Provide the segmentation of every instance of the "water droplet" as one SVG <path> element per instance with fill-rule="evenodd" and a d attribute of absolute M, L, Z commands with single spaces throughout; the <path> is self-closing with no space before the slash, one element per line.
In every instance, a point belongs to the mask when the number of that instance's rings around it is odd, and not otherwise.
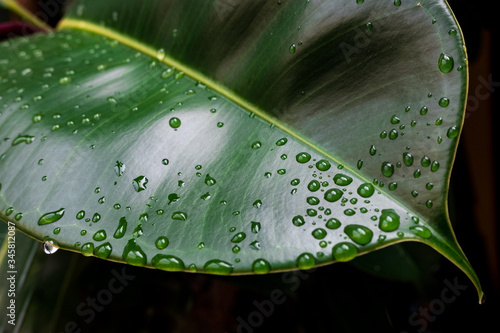
<path fill-rule="evenodd" d="M 427 156 L 423 156 L 421 160 L 421 165 L 424 167 L 428 167 L 431 163 L 431 161 L 429 157 Z"/>
<path fill-rule="evenodd" d="M 291 46 L 290 44 L 289 51 L 291 54 L 295 53 L 296 49 L 296 45 L 294 44 L 292 44 Z"/>
<path fill-rule="evenodd" d="M 266 274 L 270 272 L 271 268 L 271 266 L 269 262 L 264 259 L 260 258 L 258 259 L 256 259 L 252 264 L 252 271 L 256 274 Z"/>
<path fill-rule="evenodd" d="M 164 249 L 169 245 L 169 241 L 168 238 L 164 236 L 161 236 L 157 238 L 155 242 L 156 248 L 162 250 L 160 249 Z"/>
<path fill-rule="evenodd" d="M 393 231 L 399 228 L 400 220 L 400 218 L 398 214 L 392 209 L 383 209 L 380 218 L 379 225 L 378 225 L 381 230 L 387 232 Z"/>
<path fill-rule="evenodd" d="M 12 146 L 15 146 L 21 143 L 30 144 L 33 142 L 35 137 L 34 136 L 24 135 L 18 135 L 12 142 Z"/>
<path fill-rule="evenodd" d="M 205 181 L 204 181 L 206 185 L 211 186 L 215 185 L 216 184 L 216 180 L 213 178 L 208 174 L 207 174 L 205 178 Z"/>
<path fill-rule="evenodd" d="M 175 220 L 186 221 L 187 219 L 187 214 L 185 212 L 177 211 L 172 214 L 172 219 Z"/>
<path fill-rule="evenodd" d="M 325 238 L 327 234 L 326 230 L 325 230 L 321 228 L 316 228 L 318 229 L 314 229 L 311 234 L 316 239 L 321 239 Z"/>
<path fill-rule="evenodd" d="M 334 181 L 336 185 L 342 186 L 346 186 L 350 184 L 353 180 L 352 178 L 346 175 L 342 174 L 336 174 L 334 177 Z"/>
<path fill-rule="evenodd" d="M 172 117 L 171 119 L 170 117 L 169 123 L 170 127 L 174 128 L 175 129 L 179 128 L 181 125 L 181 121 L 180 119 L 176 117 Z"/>
<path fill-rule="evenodd" d="M 71 77 L 64 77 L 60 78 L 59 82 L 61 85 L 65 85 L 70 83 L 71 81 Z"/>
<path fill-rule="evenodd" d="M 86 211 L 82 210 L 78 212 L 76 216 L 77 219 L 80 220 L 84 218 L 85 216 L 85 212 Z"/>
<path fill-rule="evenodd" d="M 308 186 L 309 191 L 314 192 L 318 191 L 319 190 L 321 186 L 318 180 L 313 180 L 308 184 L 307 188 Z M 297 184 L 292 184 L 295 185 Z"/>
<path fill-rule="evenodd" d="M 409 228 L 411 232 L 420 237 L 423 238 L 427 239 L 431 237 L 432 235 L 431 231 L 426 227 L 424 226 L 412 226 Z"/>
<path fill-rule="evenodd" d="M 348 208 L 350 209 L 345 209 L 344 212 L 344 214 L 348 216 L 351 216 L 355 215 L 356 211 L 355 213 L 355 210 Z"/>
<path fill-rule="evenodd" d="M 303 253 L 297 258 L 296 263 L 297 267 L 302 270 L 306 270 L 310 269 L 314 267 L 316 263 L 315 259 L 313 255 L 309 253 Z"/>
<path fill-rule="evenodd" d="M 398 130 L 392 129 L 389 133 L 389 139 L 391 140 L 395 140 L 398 136 L 399 135 L 397 131 Z"/>
<path fill-rule="evenodd" d="M 105 230 L 100 230 L 96 232 L 95 232 L 93 236 L 93 239 L 96 241 L 102 241 L 106 239 L 107 235 Z"/>
<path fill-rule="evenodd" d="M 256 200 L 255 202 L 254 200 L 253 207 L 258 208 L 260 208 L 262 205 L 262 201 L 260 200 Z"/>
<path fill-rule="evenodd" d="M 252 233 L 257 234 L 261 229 L 261 223 L 259 222 L 251 221 L 251 229 Z"/>
<path fill-rule="evenodd" d="M 369 150 L 370 155 L 373 156 L 375 155 L 377 150 L 376 149 L 374 145 L 372 145 Z"/>
<path fill-rule="evenodd" d="M 321 160 L 316 163 L 316 165 L 317 169 L 321 171 L 326 171 L 330 169 L 331 168 L 331 164 L 326 160 Z"/>
<path fill-rule="evenodd" d="M 358 187 L 357 192 L 361 197 L 366 198 L 371 197 L 374 193 L 375 190 L 373 185 L 369 183 L 363 183 Z"/>
<path fill-rule="evenodd" d="M 280 139 L 276 142 L 277 147 L 278 146 L 283 146 L 288 142 L 287 138 L 282 138 Z"/>
<path fill-rule="evenodd" d="M 394 6 L 400 6 L 401 4 L 401 0 L 394 0 Z"/>
<path fill-rule="evenodd" d="M 394 171 L 394 165 L 389 162 L 383 162 L 381 167 L 381 171 L 384 176 L 386 177 L 390 177 L 393 175 Z"/>
<path fill-rule="evenodd" d="M 252 143 L 251 148 L 255 150 L 260 149 L 262 147 L 262 143 L 260 141 L 256 141 Z"/>
<path fill-rule="evenodd" d="M 305 152 L 302 152 L 296 155 L 296 161 L 303 164 L 309 162 L 311 158 L 311 155 Z"/>
<path fill-rule="evenodd" d="M 360 245 L 366 245 L 370 243 L 373 237 L 373 232 L 368 227 L 361 225 L 351 224 L 353 225 L 347 225 L 344 229 L 344 231 L 349 238 L 356 243 Z"/>
<path fill-rule="evenodd" d="M 129 242 L 125 245 L 124 250 L 122 256 L 123 260 L 127 263 L 134 266 L 145 266 L 147 262 L 147 257 L 146 255 L 139 245 L 137 244 L 135 239 L 132 239 L 128 241 Z"/>
<path fill-rule="evenodd" d="M 146 184 L 148 183 L 148 179 L 144 176 L 139 176 L 133 180 L 133 186 L 136 191 L 136 192 L 140 192 L 144 190 L 146 190 Z"/>
<path fill-rule="evenodd" d="M 388 186 L 389 190 L 391 190 L 392 191 L 397 189 L 397 183 L 395 182 L 391 182 L 391 184 L 390 182 Z"/>
<path fill-rule="evenodd" d="M 292 218 L 292 222 L 295 226 L 299 227 L 305 224 L 305 221 L 303 217 L 299 215 L 296 216 Z"/>
<path fill-rule="evenodd" d="M 228 275 L 232 273 L 233 269 L 233 265 L 230 264 L 224 261 L 217 259 L 213 259 L 208 261 L 207 261 L 204 266 L 204 271 L 208 273 L 219 275 Z"/>
<path fill-rule="evenodd" d="M 448 73 L 453 69 L 454 65 L 454 60 L 452 56 L 448 54 L 442 53 L 441 54 L 439 58 L 438 63 L 439 70 L 443 73 Z"/>
<path fill-rule="evenodd" d="M 54 244 L 54 241 L 50 240 L 49 241 L 45 241 L 43 244 L 43 249 L 46 254 L 51 254 L 55 253 L 58 249 Z"/>
<path fill-rule="evenodd" d="M 360 170 L 362 168 L 363 164 L 363 160 L 358 160 L 357 165 L 357 169 Z"/>
<path fill-rule="evenodd" d="M 400 123 L 400 118 L 395 115 L 393 115 L 390 120 L 391 124 L 396 124 Z"/>
<path fill-rule="evenodd" d="M 443 97 L 438 101 L 440 102 L 438 102 L 441 107 L 447 107 L 449 104 L 450 100 L 448 98 L 444 97 Z"/>
<path fill-rule="evenodd" d="M 177 202 L 180 198 L 180 196 L 179 195 L 175 193 L 170 193 L 172 194 L 169 194 L 167 198 L 168 198 L 168 204 L 169 206 L 172 202 L 173 203 Z"/>
<path fill-rule="evenodd" d="M 113 237 L 117 239 L 122 238 L 125 234 L 127 228 L 127 224 L 128 224 L 125 217 L 121 217 L 119 221 L 118 226 L 114 233 Z"/>
<path fill-rule="evenodd" d="M 65 210 L 64 208 L 59 209 L 59 210 L 47 213 L 41 216 L 39 220 L 38 221 L 38 225 L 44 225 L 48 224 L 53 223 L 59 220 L 64 216 Z"/>
<path fill-rule="evenodd" d="M 440 167 L 440 163 L 437 161 L 433 161 L 431 165 L 431 170 L 432 172 L 436 172 L 439 168 Z"/>
<path fill-rule="evenodd" d="M 353 259 L 357 256 L 358 252 L 357 248 L 354 244 L 347 242 L 343 242 L 336 244 L 332 249 L 332 254 L 334 259 L 339 262 L 345 262 L 349 261 Z"/>
<path fill-rule="evenodd" d="M 412 165 L 414 160 L 413 156 L 409 153 L 405 152 L 404 154 L 403 152 L 403 161 L 405 165 L 409 167 L 410 166 Z"/>
<path fill-rule="evenodd" d="M 458 128 L 455 126 L 453 126 L 449 128 L 447 132 L 447 137 L 451 139 L 456 138 L 458 136 L 459 132 Z"/>
<path fill-rule="evenodd" d="M 96 256 L 102 259 L 106 259 L 107 258 L 111 255 L 112 251 L 112 247 L 110 243 L 108 242 L 107 242 L 95 248 L 94 253 Z"/>
<path fill-rule="evenodd" d="M 246 237 L 246 234 L 244 232 L 240 232 L 233 236 L 233 238 L 231 240 L 232 243 L 239 243 L 243 241 Z"/>
<path fill-rule="evenodd" d="M 416 169 L 414 172 L 413 176 L 415 177 L 413 178 L 419 178 L 421 175 L 421 171 L 420 169 Z"/>
<path fill-rule="evenodd" d="M 92 256 L 94 251 L 94 247 L 93 243 L 90 242 L 88 243 L 83 244 L 80 250 L 83 255 L 86 256 Z"/>
<path fill-rule="evenodd" d="M 311 196 L 309 198 L 308 196 L 306 200 L 309 205 L 317 205 L 321 202 L 320 201 L 317 197 Z"/>
<path fill-rule="evenodd" d="M 182 271 L 185 269 L 185 265 L 183 261 L 179 258 L 171 255 L 157 254 L 151 260 L 151 262 L 152 266 L 158 269 L 168 271 Z"/>
<path fill-rule="evenodd" d="M 344 192 L 339 189 L 334 188 L 326 191 L 324 195 L 324 199 L 329 202 L 333 202 L 337 201 L 342 197 L 343 193 Z"/>
<path fill-rule="evenodd" d="M 97 222 L 101 219 L 101 215 L 99 213 L 95 213 L 92 218 L 92 222 L 96 223 Z"/>
<path fill-rule="evenodd" d="M 115 174 L 120 177 L 124 172 L 126 167 L 122 162 L 118 161 L 117 161 L 114 168 Z"/>
<path fill-rule="evenodd" d="M 427 208 L 431 208 L 433 207 L 433 203 L 432 200 L 427 200 L 426 202 L 426 206 Z"/>
<path fill-rule="evenodd" d="M 325 227 L 326 226 L 329 229 L 333 230 L 337 229 L 341 226 L 341 222 L 336 218 L 330 218 L 326 223 Z"/>

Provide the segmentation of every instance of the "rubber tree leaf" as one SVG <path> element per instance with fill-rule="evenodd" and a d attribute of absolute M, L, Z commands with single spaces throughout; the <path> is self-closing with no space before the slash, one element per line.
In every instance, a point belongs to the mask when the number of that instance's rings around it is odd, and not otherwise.
<path fill-rule="evenodd" d="M 447 211 L 447 194 L 450 174 L 462 125 L 467 87 L 467 60 L 461 31 L 445 1 L 239 1 L 223 0 L 196 2 L 180 1 L 112 1 L 75 1 L 55 32 L 8 41 L 0 45 L 0 132 L 0 217 L 38 240 L 53 242 L 57 247 L 107 259 L 166 270 L 226 274 L 266 273 L 292 269 L 306 269 L 355 257 L 398 242 L 411 241 L 426 243 L 450 259 L 470 277 L 482 297 L 479 281 L 453 235 Z"/>

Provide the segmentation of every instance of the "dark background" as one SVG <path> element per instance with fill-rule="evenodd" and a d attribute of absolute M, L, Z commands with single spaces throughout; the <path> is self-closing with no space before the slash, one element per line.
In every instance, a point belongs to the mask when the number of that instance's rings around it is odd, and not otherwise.
<path fill-rule="evenodd" d="M 184 273 L 170 273 L 113 263 L 60 251 L 50 256 L 39 254 L 34 261 L 32 274 L 36 274 L 35 289 L 20 332 L 111 332 L 383 332 L 421 332 L 446 333 L 472 329 L 476 332 L 491 332 L 496 325 L 494 318 L 500 314 L 499 297 L 498 219 L 497 214 L 499 181 L 495 173 L 495 160 L 498 144 L 493 140 L 499 119 L 498 115 L 500 82 L 497 63 L 499 38 L 495 11 L 490 3 L 459 0 L 449 0 L 450 4 L 462 28 L 468 51 L 470 80 L 466 118 L 453 172 L 450 193 L 450 214 L 458 240 L 478 275 L 486 295 L 486 302 L 479 306 L 476 290 L 465 275 L 445 258 L 423 245 L 410 243 L 392 246 L 361 257 L 350 263 L 330 265 L 313 271 L 245 277 L 224 277 Z M 61 15 L 55 11 L 62 8 L 63 0 L 25 1 L 26 5 L 53 27 Z M 129 279 L 121 292 L 109 294 L 109 282 L 124 269 Z M 102 307 L 91 307 L 92 298 L 99 297 L 109 303 Z M 397 265 L 408 273 L 403 276 L 395 276 L 390 269 Z M 4 22 L 14 17 L 0 11 L 0 20 Z"/>

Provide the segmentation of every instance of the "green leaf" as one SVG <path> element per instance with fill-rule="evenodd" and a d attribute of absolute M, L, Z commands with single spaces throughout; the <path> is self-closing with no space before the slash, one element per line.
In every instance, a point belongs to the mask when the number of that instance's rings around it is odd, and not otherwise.
<path fill-rule="evenodd" d="M 40 241 L 51 241 L 61 248 L 137 266 L 217 274 L 259 274 L 292 269 L 304 269 L 352 258 L 398 242 L 411 241 L 426 243 L 450 259 L 470 277 L 482 298 L 481 287 L 477 277 L 454 237 L 447 211 L 447 194 L 450 174 L 462 125 L 467 87 L 467 61 L 460 29 L 445 1 L 389 1 L 244 1 L 218 0 L 195 3 L 184 1 L 150 1 L 147 6 L 138 1 L 76 1 L 60 23 L 57 32 L 0 43 L 0 133 L 0 217 Z"/>

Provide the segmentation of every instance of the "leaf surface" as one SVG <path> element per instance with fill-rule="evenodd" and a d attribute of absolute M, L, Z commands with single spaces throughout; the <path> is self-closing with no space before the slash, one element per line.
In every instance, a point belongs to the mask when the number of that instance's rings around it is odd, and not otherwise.
<path fill-rule="evenodd" d="M 338 261 L 348 261 L 359 255 L 402 241 L 418 241 L 432 246 L 464 270 L 482 294 L 478 279 L 455 239 L 447 213 L 447 195 L 449 178 L 462 125 L 467 86 L 467 61 L 461 32 L 445 1 L 364 1 L 244 1 L 221 0 L 198 3 L 183 1 L 149 1 L 148 5 L 133 1 L 76 1 L 55 32 L 0 43 L 0 132 L 0 217 L 40 241 L 52 241 L 58 247 L 133 265 L 218 274 L 266 273 L 291 269 L 305 269 Z"/>

